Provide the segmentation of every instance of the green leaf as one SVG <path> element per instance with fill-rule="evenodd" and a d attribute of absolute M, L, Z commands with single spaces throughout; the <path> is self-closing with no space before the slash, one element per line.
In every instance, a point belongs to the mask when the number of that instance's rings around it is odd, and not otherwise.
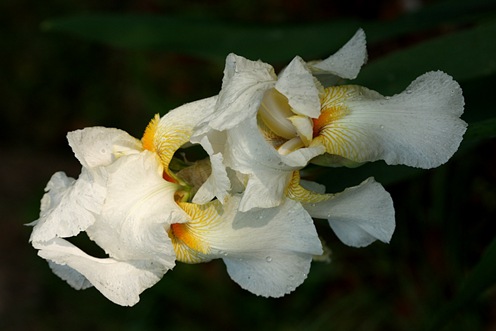
<path fill-rule="evenodd" d="M 328 56 L 341 47 L 359 27 L 364 28 L 370 42 L 377 42 L 411 32 L 428 29 L 443 24 L 456 24 L 472 22 L 488 15 L 488 7 L 493 6 L 489 0 L 475 0 L 470 2 L 462 1 L 444 1 L 415 13 L 403 16 L 396 20 L 385 22 L 367 22 L 350 19 L 308 24 L 286 25 L 237 24 L 210 18 L 175 17 L 143 15 L 95 14 L 48 20 L 41 25 L 44 30 L 62 32 L 89 40 L 103 43 L 121 48 L 144 50 L 166 50 L 172 52 L 178 52 L 222 62 L 227 54 L 233 52 L 251 59 L 260 59 L 272 63 L 284 63 L 297 55 L 309 60 Z"/>
<path fill-rule="evenodd" d="M 462 285 L 455 299 L 445 306 L 430 326 L 429 330 L 437 330 L 448 322 L 454 315 L 457 312 L 475 300 L 485 291 L 496 284 L 496 237 L 488 247 L 482 258 Z"/>
<path fill-rule="evenodd" d="M 467 30 L 430 40 L 407 49 L 392 53 L 364 66 L 358 78 L 354 83 L 370 87 L 384 94 L 392 94 L 401 92 L 410 82 L 418 76 L 428 71 L 441 70 L 453 76 L 456 80 L 461 81 L 487 76 L 496 72 L 496 45 L 493 41 L 496 34 L 496 21 L 489 24 L 483 25 Z"/>

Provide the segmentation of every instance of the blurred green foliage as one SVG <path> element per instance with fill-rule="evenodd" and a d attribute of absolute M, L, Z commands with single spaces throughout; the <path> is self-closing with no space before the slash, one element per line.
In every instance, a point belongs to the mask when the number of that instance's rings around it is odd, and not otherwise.
<path fill-rule="evenodd" d="M 496 111 L 492 102 L 496 80 L 496 0 L 413 1 L 422 5 L 408 13 L 399 1 L 284 1 L 244 2 L 239 0 L 209 1 L 84 1 L 75 3 L 52 0 L 44 3 L 7 0 L 0 4 L 2 55 L 0 94 L 2 109 L 0 115 L 2 192 L 1 211 L 4 218 L 0 228 L 4 266 L 0 268 L 0 328 L 7 330 L 48 330 L 68 328 L 72 330 L 195 330 L 214 329 L 237 330 L 420 330 L 430 327 L 437 330 L 492 330 L 496 324 L 495 268 L 496 156 Z M 279 69 L 297 54 L 308 60 L 329 56 L 348 40 L 358 27 L 363 27 L 367 35 L 370 59 L 355 82 L 389 95 L 402 91 L 415 77 L 429 70 L 445 70 L 462 85 L 466 102 L 464 118 L 470 125 L 461 148 L 449 164 L 427 171 L 375 162 L 356 169 L 310 169 L 305 173 L 334 192 L 374 175 L 393 194 L 397 216 L 397 229 L 390 246 L 376 243 L 362 250 L 343 246 L 324 222 L 316 225 L 332 252 L 332 263 L 315 262 L 307 281 L 292 294 L 280 299 L 262 299 L 244 291 L 230 280 L 221 261 L 200 265 L 179 265 L 157 285 L 143 293 L 141 302 L 131 309 L 114 305 L 93 289 L 76 292 L 51 273 L 45 262 L 38 258 L 28 243 L 30 229 L 21 225 L 36 219 L 43 187 L 53 172 L 61 169 L 76 177 L 79 168 L 64 138 L 67 131 L 88 126 L 101 125 L 124 129 L 138 138 L 154 113 L 162 114 L 183 103 L 216 94 L 220 88 L 224 57 L 232 51 L 252 59 L 263 59 Z"/>

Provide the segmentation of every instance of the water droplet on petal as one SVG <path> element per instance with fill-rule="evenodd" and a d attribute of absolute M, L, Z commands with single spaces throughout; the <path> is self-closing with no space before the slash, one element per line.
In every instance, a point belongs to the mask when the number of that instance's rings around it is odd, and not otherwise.
<path fill-rule="evenodd" d="M 412 91 L 408 89 L 404 92 L 406 92 L 406 94 L 411 94 L 412 92 Z"/>
<path fill-rule="evenodd" d="M 384 129 L 384 125 L 380 125 L 380 129 Z"/>
<path fill-rule="evenodd" d="M 266 257 L 266 261 L 270 263 L 272 261 L 272 257 L 268 256 Z"/>

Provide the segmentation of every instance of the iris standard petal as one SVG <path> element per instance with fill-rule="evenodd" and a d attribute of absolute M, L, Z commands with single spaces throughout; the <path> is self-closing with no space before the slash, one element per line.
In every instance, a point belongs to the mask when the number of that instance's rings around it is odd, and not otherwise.
<path fill-rule="evenodd" d="M 70 132 L 67 135 L 68 141 L 76 157 L 84 167 L 91 168 L 99 166 L 106 166 L 115 160 L 116 156 L 129 153 L 135 153 L 141 151 L 142 147 L 139 140 L 131 136 L 126 132 L 115 128 L 93 127 L 82 129 Z"/>
<path fill-rule="evenodd" d="M 222 88 L 218 96 L 215 114 L 208 119 L 208 126 L 219 131 L 230 129 L 234 127 L 244 120 L 250 117 L 255 116 L 260 106 L 261 101 L 265 91 L 273 87 L 277 79 L 272 66 L 260 61 L 251 61 L 234 54 L 229 54 L 226 60 Z"/>
<path fill-rule="evenodd" d="M 275 88 L 288 99 L 287 101 L 295 114 L 304 115 L 313 118 L 317 118 L 320 113 L 320 94 L 323 90 L 323 88 L 318 81 L 312 74 L 306 64 L 301 58 L 297 56 L 290 63 L 279 76 Z"/>
<path fill-rule="evenodd" d="M 366 37 L 364 31 L 360 28 L 351 39 L 339 50 L 334 54 L 322 61 L 309 64 L 310 68 L 316 77 L 326 86 L 330 86 L 337 82 L 337 78 L 353 79 L 357 77 L 361 67 L 367 62 Z"/>

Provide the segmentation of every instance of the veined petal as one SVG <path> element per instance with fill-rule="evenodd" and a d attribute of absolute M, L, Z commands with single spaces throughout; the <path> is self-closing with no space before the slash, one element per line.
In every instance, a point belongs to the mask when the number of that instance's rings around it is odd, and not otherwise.
<path fill-rule="evenodd" d="M 136 153 L 142 150 L 141 142 L 126 132 L 118 129 L 113 128 L 95 127 L 91 127 L 70 132 L 67 135 L 68 141 L 77 159 L 79 160 L 83 167 L 92 168 L 99 166 L 106 166 L 115 160 L 116 156 L 132 153 Z"/>
<path fill-rule="evenodd" d="M 188 217 L 176 203 L 174 195 L 179 187 L 175 184 L 165 181 L 162 177 L 163 169 L 157 156 L 151 152 L 143 151 L 142 153 L 122 157 L 108 167 L 109 177 L 107 188 L 107 195 L 99 221 L 87 229 L 88 235 L 113 258 L 120 260 L 136 260 L 151 261 L 167 270 L 174 265 L 174 252 L 167 231 L 171 223 L 178 223 L 186 221 Z"/>
<path fill-rule="evenodd" d="M 323 90 L 323 88 L 318 81 L 312 74 L 303 60 L 297 56 L 291 62 L 280 75 L 275 86 L 275 88 L 285 96 L 294 113 L 307 116 L 313 118 L 317 118 L 320 113 L 320 94 Z"/>
<path fill-rule="evenodd" d="M 342 242 L 350 246 L 357 247 L 364 247 L 377 240 L 385 242 L 389 242 L 395 229 L 394 210 L 392 199 L 385 189 L 371 177 L 357 186 L 347 189 L 339 194 L 329 195 L 330 198 L 321 202 L 304 204 L 305 208 L 313 218 L 318 218 L 327 219 L 331 227 Z"/>
<path fill-rule="evenodd" d="M 109 258 L 100 259 L 88 255 L 78 248 L 67 241 L 59 238 L 55 238 L 48 242 L 40 243 L 35 246 L 39 250 L 38 255 L 49 261 L 52 271 L 76 289 L 83 289 L 89 287 L 91 283 L 104 295 L 113 302 L 123 306 L 131 306 L 135 304 L 139 301 L 139 295 L 146 289 L 152 286 L 160 280 L 167 270 L 158 264 L 154 265 L 152 261 L 120 261 Z"/>
<path fill-rule="evenodd" d="M 330 86 L 335 84 L 337 80 L 336 76 L 347 79 L 352 79 L 356 78 L 363 64 L 367 61 L 366 38 L 364 31 L 360 28 L 351 39 L 339 50 L 337 52 L 326 59 L 317 63 L 310 64 L 309 67 L 318 79 L 326 86 Z"/>
<path fill-rule="evenodd" d="M 401 164 L 423 168 L 432 168 L 445 163 L 457 150 L 466 129 L 466 123 L 459 118 L 463 111 L 464 102 L 460 86 L 448 75 L 439 71 L 426 73 L 418 78 L 402 93 L 389 98 L 383 97 L 376 92 L 355 86 L 344 86 L 328 89 L 328 94 L 334 94 L 334 90 L 344 91 L 341 98 L 324 98 L 322 115 L 339 113 L 340 115 L 324 120 L 325 124 L 314 139 L 314 143 L 323 142 L 327 153 L 341 156 L 356 162 L 365 162 L 383 159 L 389 164 Z"/>
<path fill-rule="evenodd" d="M 64 172 L 58 172 L 54 174 L 48 183 L 45 189 L 46 192 L 41 201 L 40 218 L 36 221 L 30 224 L 34 226 L 30 239 L 31 242 L 47 241 L 56 237 L 69 237 L 77 235 L 80 231 L 84 231 L 95 222 L 95 215 L 101 211 L 104 201 L 106 192 L 102 178 L 98 178 L 100 172 L 82 168 L 82 172 L 77 180 L 66 176 Z"/>
<path fill-rule="evenodd" d="M 287 200 L 277 208 L 265 209 L 243 213 L 239 212 L 240 197 L 233 196 L 222 206 L 218 200 L 204 205 L 197 205 L 184 203 L 180 204 L 190 216 L 193 221 L 172 227 L 172 239 L 175 244 L 178 259 L 187 262 L 200 262 L 223 257 L 230 277 L 243 288 L 261 296 L 279 297 L 292 291 L 303 282 L 308 273 L 313 255 L 322 255 L 322 249 L 312 220 L 298 202 Z"/>
<path fill-rule="evenodd" d="M 142 140 L 144 149 L 157 153 L 167 174 L 173 178 L 173 174 L 169 170 L 169 164 L 175 152 L 182 146 L 189 141 L 195 126 L 213 113 L 217 97 L 211 97 L 186 104 L 172 110 L 161 118 L 157 115 L 150 123 L 146 129 Z"/>
<path fill-rule="evenodd" d="M 208 126 L 219 131 L 230 129 L 246 119 L 255 115 L 258 110 L 265 91 L 273 87 L 277 78 L 271 65 L 258 61 L 251 61 L 234 54 L 229 54 L 226 60 L 222 89 L 219 94 L 216 106 L 216 113 L 208 121 Z"/>

